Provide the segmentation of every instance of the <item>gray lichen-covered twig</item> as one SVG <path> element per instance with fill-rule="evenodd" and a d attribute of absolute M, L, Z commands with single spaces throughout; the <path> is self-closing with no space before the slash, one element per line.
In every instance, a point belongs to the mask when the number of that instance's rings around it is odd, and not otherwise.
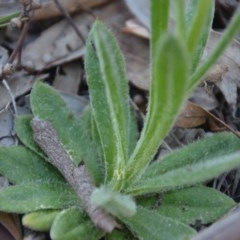
<path fill-rule="evenodd" d="M 49 162 L 57 168 L 69 183 L 75 190 L 82 201 L 83 206 L 94 224 L 101 229 L 106 232 L 112 232 L 114 228 L 119 227 L 119 226 L 112 216 L 107 213 L 104 209 L 97 207 L 93 206 L 90 201 L 90 197 L 95 187 L 84 165 L 77 167 L 70 158 L 64 149 L 59 141 L 57 134 L 50 122 L 36 118 L 31 121 L 33 132 L 34 139 L 36 142 L 47 155 L 49 158 Z"/>

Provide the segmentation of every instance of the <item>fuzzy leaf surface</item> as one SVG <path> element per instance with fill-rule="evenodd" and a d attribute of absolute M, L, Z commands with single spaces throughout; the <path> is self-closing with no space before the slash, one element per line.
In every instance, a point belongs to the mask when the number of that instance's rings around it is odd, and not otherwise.
<path fill-rule="evenodd" d="M 122 216 L 126 217 L 130 217 L 136 214 L 136 205 L 134 201 L 131 197 L 131 196 L 127 195 L 117 192 L 112 191 L 108 188 L 104 186 L 101 186 L 101 187 L 94 190 L 91 196 L 91 201 L 93 205 L 104 208 L 105 210 L 115 216 L 121 217 Z"/>
<path fill-rule="evenodd" d="M 108 29 L 101 23 L 97 21 L 94 24 L 90 32 L 87 44 L 87 49 L 85 61 L 85 66 L 87 74 L 87 79 L 89 87 L 90 99 L 93 113 L 101 142 L 106 164 L 106 179 L 109 180 L 113 178 L 124 179 L 125 168 L 125 164 L 128 158 L 128 150 L 130 131 L 130 112 L 128 90 L 128 84 L 125 71 L 124 60 L 116 41 L 114 37 Z"/>
<path fill-rule="evenodd" d="M 191 186 L 217 177 L 222 174 L 240 166 L 240 151 L 238 151 L 233 153 L 210 159 L 206 161 L 187 165 L 167 172 L 161 175 L 142 179 L 137 182 L 133 186 L 126 190 L 126 194 L 139 195 L 144 194 L 152 192 L 164 192 L 181 188 L 182 187 Z"/>
<path fill-rule="evenodd" d="M 224 194 L 212 188 L 201 186 L 196 187 L 188 188 L 171 192 L 164 194 L 164 195 L 161 201 L 161 205 L 158 210 L 161 215 L 175 219 L 186 224 L 195 224 L 198 220 L 203 224 L 205 224 L 213 222 L 221 217 L 228 211 L 236 205 L 234 201 L 230 198 Z"/>
<path fill-rule="evenodd" d="M 151 8 L 151 36 L 151 53 L 152 57 L 154 55 L 156 50 L 157 50 L 160 39 L 168 30 L 169 24 L 169 15 L 170 1 L 162 0 L 152 0 L 151 2 L 150 0 Z"/>
<path fill-rule="evenodd" d="M 32 212 L 27 214 L 22 218 L 22 222 L 24 226 L 36 231 L 49 231 L 51 227 L 53 222 L 56 217 L 60 212 L 60 210 L 39 210 L 41 211 Z"/>
<path fill-rule="evenodd" d="M 64 210 L 59 214 L 58 214 L 53 223 L 50 233 L 51 239 L 56 240 L 77 240 L 81 239 L 98 240 L 103 234 L 101 231 L 94 227 L 90 220 L 87 219 L 86 216 L 82 210 L 77 208 L 70 208 L 65 210 Z"/>
<path fill-rule="evenodd" d="M 63 147 L 74 162 L 77 166 L 83 159 L 90 174 L 97 184 L 101 181 L 101 170 L 99 167 L 99 160 L 93 144 L 88 133 L 79 120 L 76 119 L 74 115 L 67 107 L 64 101 L 57 92 L 51 87 L 39 81 L 35 83 L 31 93 L 31 105 L 34 116 L 44 120 L 48 120 L 52 124 L 56 131 L 58 135 L 60 141 Z"/>
<path fill-rule="evenodd" d="M 232 18 L 219 42 L 217 43 L 215 48 L 208 57 L 203 64 L 198 67 L 194 73 L 193 73 L 189 82 L 188 91 L 192 91 L 195 86 L 199 83 L 199 81 L 213 65 L 217 60 L 223 53 L 228 45 L 239 31 L 240 27 L 240 8 L 238 8 Z"/>
<path fill-rule="evenodd" d="M 191 68 L 192 72 L 196 69 L 198 65 L 206 45 L 208 37 L 209 36 L 212 25 L 212 21 L 214 16 L 214 1 L 204 0 L 200 1 L 188 1 L 187 4 L 191 5 L 186 9 L 191 12 L 195 14 L 192 14 L 188 12 L 185 14 L 188 16 L 186 26 L 189 26 L 189 30 L 187 36 L 187 44 L 189 52 L 190 52 L 192 61 L 191 62 L 192 66 Z"/>
<path fill-rule="evenodd" d="M 161 215 L 155 211 L 149 210 L 142 207 L 137 207 L 137 214 L 130 218 L 121 219 L 130 229 L 134 233 L 136 234 L 139 239 L 146 240 L 160 240 L 164 239 L 171 240 L 176 240 L 174 239 L 183 240 L 188 239 L 195 234 L 195 230 L 186 225 L 182 223 L 167 217 Z"/>
<path fill-rule="evenodd" d="M 158 47 L 155 51 L 152 64 L 152 78 L 148 110 L 145 123 L 139 140 L 127 166 L 127 177 L 128 185 L 139 177 L 152 159 L 157 149 L 172 126 L 185 99 L 186 95 L 185 87 L 187 82 L 188 70 L 188 59 L 186 55 L 186 50 L 182 44 L 181 40 L 170 34 L 163 36 Z"/>
<path fill-rule="evenodd" d="M 81 206 L 81 203 L 78 197 L 68 184 L 59 183 L 55 182 L 43 183 L 39 182 L 25 183 L 22 185 L 16 185 L 5 188 L 0 191 L 0 210 L 2 211 L 18 213 L 25 213 L 34 211 L 38 210 L 49 209 L 62 209 L 73 206 Z"/>
<path fill-rule="evenodd" d="M 43 152 L 40 147 L 36 144 L 33 138 L 33 131 L 31 127 L 31 124 L 32 116 L 17 116 L 15 122 L 15 127 L 17 134 L 18 138 L 20 139 L 22 143 L 32 151 L 44 159 L 44 158 L 48 158 L 47 157 Z"/>
<path fill-rule="evenodd" d="M 142 178 L 156 177 L 161 175 L 169 171 L 183 167 L 186 165 L 196 164 L 195 163 L 208 161 L 208 160 L 230 154 L 236 151 L 240 150 L 240 140 L 236 136 L 231 133 L 223 132 L 225 133 L 219 133 L 209 137 L 196 141 L 188 145 L 181 148 L 175 150 L 171 153 L 166 155 L 162 158 L 157 161 L 153 162 L 147 169 Z"/>
<path fill-rule="evenodd" d="M 20 146 L 14 146 L 12 147 L 0 147 L 0 170 L 1 174 L 8 178 L 11 183 L 17 184 L 26 183 L 34 181 L 48 182 L 51 181 L 62 183 L 65 183 L 65 179 L 62 176 L 54 167 L 39 156 L 34 153 L 28 149 L 24 147 Z"/>

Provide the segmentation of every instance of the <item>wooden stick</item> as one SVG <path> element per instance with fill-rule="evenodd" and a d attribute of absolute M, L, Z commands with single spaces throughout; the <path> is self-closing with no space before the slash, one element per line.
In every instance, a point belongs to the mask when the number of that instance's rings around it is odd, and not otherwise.
<path fill-rule="evenodd" d="M 57 168 L 77 193 L 79 197 L 82 201 L 84 209 L 88 214 L 93 223 L 104 231 L 109 233 L 113 231 L 113 229 L 119 226 L 112 216 L 110 215 L 103 209 L 92 205 L 90 199 L 92 193 L 95 188 L 91 179 L 84 165 L 77 167 L 73 162 L 62 146 L 59 140 L 56 132 L 50 122 L 36 118 L 31 121 L 33 132 L 34 139 L 36 142 L 47 155 L 49 157 L 48 161 Z"/>

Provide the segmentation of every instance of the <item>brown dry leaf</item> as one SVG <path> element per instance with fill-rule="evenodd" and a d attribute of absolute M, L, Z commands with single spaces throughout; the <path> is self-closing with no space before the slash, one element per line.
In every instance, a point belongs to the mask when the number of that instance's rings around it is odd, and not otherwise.
<path fill-rule="evenodd" d="M 129 33 L 143 38 L 148 39 L 150 38 L 150 34 L 148 30 L 141 25 L 139 23 L 136 19 L 129 19 L 131 20 L 127 20 L 125 24 L 125 27 L 122 28 L 122 31 L 125 33 Z"/>
<path fill-rule="evenodd" d="M 18 72 L 11 76 L 8 80 L 8 84 L 10 88 L 12 94 L 15 98 L 22 95 L 27 92 L 31 89 L 33 84 L 36 80 L 36 77 L 32 76 L 30 76 L 24 72 L 22 71 L 20 72 Z M 3 85 L 4 84 L 0 84 L 0 110 L 1 110 L 7 106 L 11 101 L 10 93 L 9 92 Z M 43 79 L 47 77 L 47 74 L 42 75 L 38 76 L 38 79 Z"/>
<path fill-rule="evenodd" d="M 68 21 L 65 19 L 55 24 L 46 30 L 34 41 L 29 44 L 23 49 L 22 56 L 22 62 L 23 66 L 29 67 L 39 71 L 65 62 L 70 61 L 79 57 L 83 56 L 84 52 L 84 47 L 85 43 L 79 38 L 74 30 L 70 25 Z M 76 25 L 83 36 L 87 37 L 89 25 L 93 22 L 93 17 L 88 14 L 81 14 L 74 17 L 73 20 Z"/>
<path fill-rule="evenodd" d="M 236 110 L 237 98 L 237 88 L 240 87 L 240 52 L 240 43 L 234 40 L 235 41 L 232 41 L 218 61 L 218 64 L 225 65 L 228 69 L 229 70 L 224 73 L 223 73 L 221 79 L 220 77 L 220 81 L 217 81 L 216 84 L 223 94 L 226 100 L 230 106 L 232 111 L 233 116 L 234 115 Z M 203 58 L 207 58 L 210 53 L 214 48 L 222 35 L 222 33 L 214 32 L 216 31 L 211 31 L 211 32 Z"/>
<path fill-rule="evenodd" d="M 22 236 L 20 224 L 17 216 L 13 214 L 6 213 L 0 212 L 0 239 L 9 240 L 21 240 L 22 238 Z"/>
<path fill-rule="evenodd" d="M 124 0 L 126 5 L 128 8 L 132 13 L 136 18 L 137 16 L 138 21 L 144 26 L 148 29 L 150 29 L 150 10 L 149 6 L 150 0 L 140 0 L 136 1 L 128 0 Z"/>
<path fill-rule="evenodd" d="M 70 13 L 78 12 L 78 11 L 87 9 L 99 6 L 107 3 L 111 1 L 112 0 L 59 0 L 59 2 L 66 11 Z M 56 6 L 53 0 L 44 0 L 40 9 L 36 10 L 34 16 L 34 20 L 41 20 L 59 16 L 63 15 L 61 13 Z"/>
<path fill-rule="evenodd" d="M 70 13 L 74 13 L 82 10 L 89 9 L 95 7 L 100 6 L 107 3 L 111 1 L 112 0 L 63 0 L 59 0 L 59 3 L 63 6 L 66 11 Z M 37 9 L 34 14 L 33 20 L 41 20 L 55 17 L 60 16 L 62 16 L 62 14 L 58 9 L 55 4 L 53 0 L 40 0 L 41 6 L 41 8 Z M 0 7 L 0 16 L 6 16 L 17 12 L 21 12 L 22 10 L 22 6 L 19 1 L 15 0 L 1 0 Z"/>
<path fill-rule="evenodd" d="M 176 127 L 187 128 L 191 128 L 198 127 L 202 125 L 206 125 L 210 131 L 217 132 L 221 131 L 225 131 L 227 130 L 232 132 L 238 136 L 240 136 L 239 134 L 228 125 L 205 109 L 200 106 L 200 105 L 187 101 L 182 111 L 175 124 Z"/>
<path fill-rule="evenodd" d="M 66 19 L 44 31 L 38 39 L 26 46 L 22 54 L 22 64 L 25 66 L 30 67 L 36 70 L 42 70 L 49 67 L 55 66 L 59 64 L 64 63 L 83 56 L 85 49 L 85 44 L 81 41 L 67 21 Z M 148 66 L 149 62 L 149 54 L 148 41 L 129 34 L 125 34 L 121 31 L 127 19 L 129 19 L 131 15 L 121 1 L 116 1 L 111 4 L 109 4 L 102 8 L 94 11 L 95 15 L 112 29 L 118 40 L 125 57 L 128 77 L 133 84 L 137 84 L 138 87 L 144 90 L 148 88 L 149 76 Z M 86 38 L 90 27 L 94 20 L 93 17 L 88 14 L 81 14 L 74 17 L 73 19 L 84 37 Z"/>
<path fill-rule="evenodd" d="M 52 26 L 46 30 L 34 41 L 29 44 L 23 49 L 22 56 L 22 62 L 23 66 L 29 67 L 39 71 L 65 62 L 70 61 L 79 57 L 83 56 L 84 52 L 84 47 L 85 43 L 79 38 L 74 30 L 70 25 L 68 21 L 64 19 Z M 93 17 L 87 14 L 81 14 L 73 18 L 74 22 L 83 36 L 87 36 L 88 31 L 88 24 L 93 22 Z"/>
<path fill-rule="evenodd" d="M 83 70 L 81 67 L 80 61 L 72 61 L 74 62 L 67 63 L 61 66 L 58 70 L 54 80 L 53 85 L 56 89 L 71 93 L 73 93 L 77 94 L 81 80 L 81 75 L 83 74 Z"/>

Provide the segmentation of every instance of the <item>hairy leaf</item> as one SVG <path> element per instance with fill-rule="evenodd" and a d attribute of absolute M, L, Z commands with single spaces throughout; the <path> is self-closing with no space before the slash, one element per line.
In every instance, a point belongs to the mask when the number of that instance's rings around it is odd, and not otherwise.
<path fill-rule="evenodd" d="M 58 214 L 53 223 L 50 233 L 51 239 L 56 240 L 65 240 L 69 239 L 74 240 L 85 239 L 94 240 L 98 240 L 103 234 L 99 229 L 95 228 L 92 222 L 86 218 L 86 216 L 82 210 L 77 208 L 71 208 L 64 210 L 59 214 Z"/>
<path fill-rule="evenodd" d="M 236 151 L 240 150 L 240 140 L 236 136 L 231 133 L 223 132 L 225 133 L 219 133 L 212 136 L 194 142 L 188 145 L 176 150 L 160 159 L 152 163 L 147 169 L 142 178 L 147 178 L 161 175 L 166 172 L 171 170 L 183 167 L 186 165 L 195 164 L 193 163 L 203 162 L 232 153 Z"/>
<path fill-rule="evenodd" d="M 136 205 L 134 201 L 131 197 L 131 196 L 112 191 L 108 188 L 104 186 L 103 186 L 99 188 L 94 190 L 91 197 L 91 201 L 93 205 L 104 208 L 105 210 L 113 215 L 120 217 L 122 216 L 126 217 L 130 217 L 136 214 Z"/>
<path fill-rule="evenodd" d="M 201 186 L 196 187 L 188 188 L 164 194 L 163 198 L 161 200 L 161 205 L 158 210 L 159 213 L 167 217 L 170 217 L 184 223 L 189 224 L 194 224 L 200 221 L 203 225 L 214 221 L 218 219 L 222 216 L 228 211 L 236 205 L 233 200 L 222 193 L 212 188 Z"/>
<path fill-rule="evenodd" d="M 12 186 L 5 188 L 0 191 L 0 210 L 8 212 L 23 213 L 27 213 L 33 211 L 47 209 L 62 209 L 73 206 L 81 206 L 81 202 L 73 189 L 67 184 L 56 182 L 41 183 L 41 181 L 37 181 L 39 182 L 25 183 L 22 185 L 18 185 Z"/>
<path fill-rule="evenodd" d="M 28 214 L 25 215 L 22 219 L 22 221 L 23 225 L 33 230 L 38 231 L 49 231 L 51 227 L 53 222 L 56 217 L 60 212 L 60 210 L 39 210 L 41 211 L 32 212 Z"/>
<path fill-rule="evenodd" d="M 169 23 L 169 13 L 170 1 L 162 0 L 152 0 L 151 3 L 151 36 L 151 56 L 155 55 L 157 53 L 155 52 L 158 48 L 159 42 L 162 36 L 168 31 Z"/>
<path fill-rule="evenodd" d="M 15 12 L 13 13 L 12 13 L 6 16 L 1 16 L 0 19 L 0 28 L 2 27 L 6 27 L 9 23 L 11 19 L 19 16 L 20 14 L 20 12 Z"/>
<path fill-rule="evenodd" d="M 184 12 L 185 6 L 185 0 L 174 0 L 173 2 L 175 17 L 176 31 L 179 36 L 183 38 L 185 37 L 186 31 L 185 10 Z"/>
<path fill-rule="evenodd" d="M 170 218 L 161 215 L 156 212 L 142 207 L 137 207 L 137 214 L 130 218 L 121 219 L 130 229 L 134 233 L 141 239 L 148 240 L 148 239 L 155 240 L 163 240 L 161 239 L 173 240 L 177 239 L 180 240 L 191 239 L 189 238 L 195 234 L 195 230 L 191 228 L 184 224 Z"/>
<path fill-rule="evenodd" d="M 207 42 L 208 37 L 211 29 L 214 12 L 214 1 L 204 0 L 200 1 L 194 1 L 198 4 L 190 3 L 191 6 L 195 7 L 195 9 L 191 8 L 189 9 L 194 12 L 194 14 L 192 18 L 188 19 L 187 26 L 191 26 L 189 28 L 187 39 L 186 41 L 191 57 L 192 70 L 193 72 L 198 65 L 205 47 Z"/>
<path fill-rule="evenodd" d="M 56 131 L 58 135 L 60 141 L 63 147 L 74 162 L 77 166 L 83 159 L 85 163 L 90 175 L 95 181 L 98 185 L 101 181 L 101 168 L 99 168 L 99 160 L 93 144 L 87 131 L 84 126 L 80 121 L 76 119 L 72 112 L 66 107 L 66 103 L 54 89 L 39 81 L 35 83 L 31 93 L 31 105 L 34 116 L 44 120 L 48 120 L 52 124 Z"/>
<path fill-rule="evenodd" d="M 26 182 L 38 181 L 45 182 L 52 181 L 56 182 L 65 183 L 65 179 L 62 176 L 53 166 L 37 155 L 28 149 L 24 147 L 20 146 L 15 146 L 13 147 L 0 147 L 0 170 L 1 174 L 7 177 L 9 181 L 15 184 L 28 183 Z"/>
<path fill-rule="evenodd" d="M 15 122 L 15 127 L 17 134 L 18 138 L 20 139 L 22 143 L 32 151 L 37 154 L 44 159 L 44 158 L 48 158 L 47 157 L 41 149 L 35 142 L 33 138 L 33 131 L 31 127 L 31 124 L 32 116 L 17 116 Z"/>
<path fill-rule="evenodd" d="M 223 173 L 231 170 L 240 166 L 240 151 L 238 151 L 233 153 L 210 159 L 206 161 L 190 164 L 167 172 L 159 176 L 155 176 L 147 178 L 144 178 L 135 183 L 133 186 L 126 190 L 126 193 L 135 195 L 139 195 L 148 193 L 153 192 L 165 192 L 171 190 L 178 189 L 185 186 L 189 186 L 209 180 L 218 176 Z"/>
<path fill-rule="evenodd" d="M 97 21 L 92 28 L 87 43 L 87 50 L 86 54 L 85 65 L 92 109 L 93 114 L 100 137 L 106 164 L 106 176 L 107 182 L 113 178 L 117 180 L 124 180 L 125 176 L 125 165 L 128 158 L 128 150 L 130 130 L 130 120 L 131 122 L 129 104 L 128 87 L 123 58 L 117 43 L 110 31 L 101 23 Z"/>
<path fill-rule="evenodd" d="M 153 57 L 152 68 L 152 80 L 151 84 L 150 97 L 146 119 L 140 138 L 127 166 L 127 176 L 128 185 L 134 180 L 138 178 L 151 160 L 160 144 L 172 126 L 186 96 L 185 88 L 188 74 L 188 60 L 185 49 L 182 44 L 181 40 L 169 34 L 164 36 L 158 46 Z"/>

